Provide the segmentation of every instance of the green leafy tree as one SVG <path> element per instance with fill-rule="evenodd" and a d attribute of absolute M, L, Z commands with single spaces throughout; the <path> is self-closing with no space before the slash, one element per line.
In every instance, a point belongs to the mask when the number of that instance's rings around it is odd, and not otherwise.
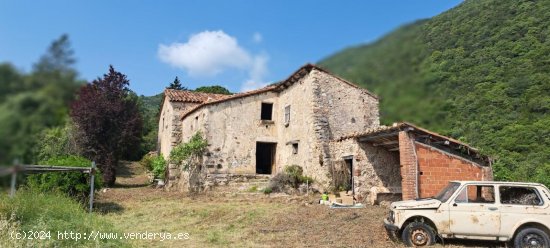
<path fill-rule="evenodd" d="M 200 92 L 209 93 L 220 94 L 231 95 L 232 93 L 227 89 L 223 87 L 218 85 L 213 85 L 215 86 L 205 86 L 199 87 L 194 90 L 196 92 Z"/>
<path fill-rule="evenodd" d="M 78 80 L 76 71 L 72 68 L 74 61 L 73 52 L 68 41 L 68 37 L 64 35 L 53 42 L 45 54 L 35 66 L 31 73 L 23 73 L 18 71 L 12 66 L 8 64 L 0 64 L 0 138 L 0 164 L 11 164 L 13 160 L 19 159 L 27 163 L 37 163 L 36 153 L 41 134 L 46 129 L 64 124 L 68 114 L 68 104 L 73 100 L 75 92 L 82 82 Z"/>

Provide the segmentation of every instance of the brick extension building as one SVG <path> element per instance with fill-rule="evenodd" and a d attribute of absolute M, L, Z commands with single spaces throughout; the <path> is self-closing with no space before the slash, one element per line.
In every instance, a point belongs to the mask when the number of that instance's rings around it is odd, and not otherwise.
<path fill-rule="evenodd" d="M 348 189 L 352 190 L 359 201 L 373 203 L 395 196 L 409 199 L 433 195 L 450 180 L 490 180 L 492 176 L 488 158 L 483 156 L 475 149 L 458 141 L 403 122 L 390 127 L 379 125 L 379 98 L 367 90 L 359 87 L 316 66 L 308 64 L 295 72 L 285 80 L 258 90 L 227 96 L 198 94 L 187 91 L 166 91 L 159 121 L 159 151 L 167 157 L 171 149 L 180 142 L 187 142 L 195 132 L 202 132 L 210 144 L 203 160 L 208 187 L 227 184 L 232 180 L 248 180 L 257 176 L 265 177 L 282 171 L 286 165 L 300 165 L 304 170 L 304 174 L 313 177 L 321 190 L 329 190 L 337 175 L 344 175 Z M 185 185 L 186 175 L 175 165 L 170 165 L 168 177 L 170 185 Z"/>

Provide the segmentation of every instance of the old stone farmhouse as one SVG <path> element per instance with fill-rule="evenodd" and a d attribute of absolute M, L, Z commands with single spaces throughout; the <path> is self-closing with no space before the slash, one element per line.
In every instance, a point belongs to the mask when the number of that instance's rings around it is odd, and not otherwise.
<path fill-rule="evenodd" d="M 298 165 L 303 168 L 304 174 L 314 178 L 316 186 L 322 190 L 328 190 L 342 174 L 345 186 L 353 192 L 357 200 L 369 203 L 375 203 L 389 196 L 397 196 L 408 199 L 433 195 L 450 180 L 492 180 L 490 160 L 466 144 L 407 123 L 399 123 L 392 126 L 381 126 L 379 118 L 379 100 L 376 95 L 328 72 L 317 66 L 309 64 L 299 69 L 283 81 L 257 90 L 229 96 L 182 91 L 166 90 L 159 120 L 159 150 L 166 158 L 173 147 L 179 143 L 188 141 L 199 130 L 208 141 L 208 150 L 203 159 L 203 165 L 211 184 L 226 184 L 234 178 L 273 175 L 283 170 L 286 165 Z M 171 184 L 180 180 L 181 169 L 171 164 L 168 174 Z"/>

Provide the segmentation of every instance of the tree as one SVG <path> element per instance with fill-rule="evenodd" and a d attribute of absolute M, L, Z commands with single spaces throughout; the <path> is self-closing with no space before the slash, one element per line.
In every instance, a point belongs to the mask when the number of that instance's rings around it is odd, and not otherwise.
<path fill-rule="evenodd" d="M 200 92 L 209 93 L 220 94 L 231 95 L 232 93 L 227 89 L 223 87 L 218 85 L 213 85 L 215 86 L 205 86 L 199 87 L 194 90 L 196 92 Z"/>
<path fill-rule="evenodd" d="M 15 158 L 26 163 L 38 163 L 36 153 L 41 133 L 46 129 L 65 124 L 68 114 L 68 107 L 81 83 L 77 78 L 77 73 L 72 67 L 75 61 L 67 35 L 63 35 L 52 43 L 39 62 L 35 64 L 34 69 L 31 73 L 20 72 L 9 64 L 0 64 L 0 164 L 11 164 Z"/>
<path fill-rule="evenodd" d="M 53 71 L 64 72 L 74 72 L 72 66 L 77 60 L 73 57 L 75 52 L 71 49 L 68 34 L 64 34 L 52 43 L 49 48 L 47 53 L 41 57 L 38 63 L 34 65 L 34 71 L 39 72 L 49 72 Z"/>
<path fill-rule="evenodd" d="M 173 82 L 167 87 L 168 89 L 181 90 L 187 90 L 187 88 L 183 86 L 182 86 L 177 76 L 176 76 Z"/>
<path fill-rule="evenodd" d="M 78 93 L 78 99 L 72 104 L 70 114 L 73 121 L 81 136 L 78 140 L 84 156 L 98 163 L 98 166 L 102 173 L 104 183 L 108 186 L 113 186 L 116 179 L 116 168 L 119 160 L 134 144 L 140 144 L 142 128 L 142 119 L 138 108 L 137 99 L 128 88 L 129 84 L 127 77 L 110 66 L 108 73 L 90 83 L 83 86 Z"/>

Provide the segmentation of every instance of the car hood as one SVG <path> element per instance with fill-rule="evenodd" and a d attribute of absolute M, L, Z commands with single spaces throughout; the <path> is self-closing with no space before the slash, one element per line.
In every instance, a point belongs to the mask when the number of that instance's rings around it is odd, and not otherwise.
<path fill-rule="evenodd" d="M 422 199 L 403 201 L 394 202 L 390 205 L 391 209 L 434 209 L 438 208 L 441 204 L 442 202 L 436 199 L 430 199 Z"/>

